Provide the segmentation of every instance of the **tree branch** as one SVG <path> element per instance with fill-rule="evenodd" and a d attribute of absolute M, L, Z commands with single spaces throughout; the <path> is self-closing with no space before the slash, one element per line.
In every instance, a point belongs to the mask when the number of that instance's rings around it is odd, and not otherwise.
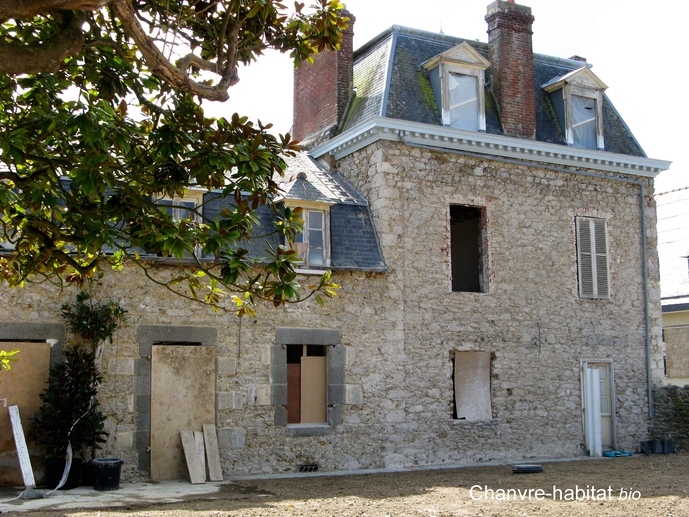
<path fill-rule="evenodd" d="M 93 11 L 97 10 L 116 0 L 0 0 L 0 20 L 9 19 L 30 19 L 37 15 L 56 10 L 70 10 Z"/>
<path fill-rule="evenodd" d="M 84 21 L 84 17 L 76 17 L 70 13 L 65 16 L 66 21 L 59 34 L 43 43 L 28 45 L 19 45 L 0 43 L 0 72 L 10 75 L 33 74 L 44 72 L 53 73 L 57 71 L 64 60 L 68 57 L 76 55 L 82 49 L 84 38 L 81 27 Z"/>
<path fill-rule="evenodd" d="M 185 69 L 181 69 L 173 65 L 158 48 L 142 27 L 136 16 L 136 12 L 130 0 L 122 0 L 112 5 L 113 11 L 124 27 L 127 33 L 135 42 L 152 72 L 179 91 L 188 92 L 205 99 L 217 101 L 226 101 L 229 97 L 227 90 L 228 86 L 238 81 L 236 64 L 233 65 L 227 79 L 223 75 L 223 79 L 216 87 L 197 82 L 190 78 Z M 196 57 L 192 60 L 188 55 L 182 59 L 186 62 L 197 61 L 200 65 L 206 60 Z M 209 70 L 205 65 L 198 67 Z M 214 64 L 211 70 L 215 71 Z"/>

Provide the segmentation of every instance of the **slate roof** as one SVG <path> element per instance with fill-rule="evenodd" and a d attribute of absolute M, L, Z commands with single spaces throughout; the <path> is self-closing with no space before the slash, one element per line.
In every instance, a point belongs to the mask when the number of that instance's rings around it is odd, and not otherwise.
<path fill-rule="evenodd" d="M 323 169 L 306 153 L 299 153 L 296 157 L 285 157 L 287 168 L 283 177 L 278 176 L 274 178 L 282 192 L 281 196 L 276 201 L 288 199 L 317 202 L 332 204 L 340 203 L 362 205 L 367 205 L 366 199 L 348 182 L 338 173 L 327 172 Z"/>
<path fill-rule="evenodd" d="M 275 178 L 283 192 L 275 201 L 279 203 L 288 200 L 319 202 L 330 205 L 330 229 L 331 263 L 328 269 L 337 270 L 376 271 L 381 272 L 389 270 L 384 260 L 366 199 L 351 185 L 340 174 L 326 171 L 306 153 L 301 153 L 297 156 L 286 158 L 287 167 L 284 176 Z M 249 241 L 241 242 L 240 246 L 248 250 L 249 256 L 259 259 L 267 257 L 266 249 L 270 247 L 274 248 L 284 243 L 283 236 L 273 232 L 278 215 L 267 206 L 263 206 L 255 213 L 258 223 L 254 228 L 255 237 Z M 233 205 L 233 198 L 224 199 L 216 191 L 204 195 L 204 216 L 211 218 L 220 213 L 224 207 Z"/>
<path fill-rule="evenodd" d="M 427 71 L 421 67 L 422 63 L 447 50 L 466 41 L 488 60 L 488 44 L 470 40 L 393 25 L 354 53 L 354 85 L 356 89 L 356 96 L 345 119 L 343 131 L 353 128 L 376 116 L 380 116 L 434 125 L 442 125 L 441 118 Z M 537 141 L 566 145 L 566 141 L 548 94 L 542 89 L 542 85 L 581 67 L 583 62 L 534 54 L 534 68 L 536 99 Z M 604 94 L 603 111 L 605 150 L 616 153 L 645 157 L 645 154 L 608 98 Z M 486 79 L 486 132 L 490 134 L 503 134 L 492 95 L 489 90 L 490 67 Z"/>

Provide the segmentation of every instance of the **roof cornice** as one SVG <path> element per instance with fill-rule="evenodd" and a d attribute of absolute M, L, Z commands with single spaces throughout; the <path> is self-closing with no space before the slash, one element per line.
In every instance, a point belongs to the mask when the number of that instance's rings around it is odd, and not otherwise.
<path fill-rule="evenodd" d="M 619 173 L 652 178 L 668 168 L 672 162 L 668 161 L 601 151 L 585 149 L 479 132 L 470 131 L 382 117 L 374 117 L 310 150 L 310 153 L 315 159 L 328 154 L 338 160 L 379 140 L 385 140 L 437 147 L 441 152 L 443 149 L 484 154 L 490 156 L 513 158 L 540 162 L 548 164 Z"/>

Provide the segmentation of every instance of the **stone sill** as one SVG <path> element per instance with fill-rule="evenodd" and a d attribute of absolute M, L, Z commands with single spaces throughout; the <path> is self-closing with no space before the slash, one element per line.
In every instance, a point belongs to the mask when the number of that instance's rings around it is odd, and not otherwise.
<path fill-rule="evenodd" d="M 322 424 L 288 424 L 285 428 L 285 434 L 289 437 L 298 437 L 321 436 L 332 434 L 334 428 L 329 424 L 324 423 Z"/>
<path fill-rule="evenodd" d="M 479 427 L 494 427 L 502 423 L 502 419 L 498 418 L 494 418 L 489 420 L 474 421 L 470 421 L 458 419 L 451 419 L 450 424 L 454 426 Z"/>

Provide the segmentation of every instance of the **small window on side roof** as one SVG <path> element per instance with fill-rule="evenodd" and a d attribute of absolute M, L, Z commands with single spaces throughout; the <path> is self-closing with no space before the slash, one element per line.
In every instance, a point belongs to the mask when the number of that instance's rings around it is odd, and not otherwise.
<path fill-rule="evenodd" d="M 584 67 L 556 78 L 541 86 L 548 93 L 567 144 L 574 147 L 597 150 L 604 150 L 603 119 L 603 93 L 607 87 L 589 68 Z"/>
<path fill-rule="evenodd" d="M 295 241 L 290 245 L 297 253 L 298 258 L 304 260 L 298 267 L 309 268 L 327 268 L 330 264 L 329 209 L 304 208 L 300 217 L 304 221 L 302 233 L 296 236 Z"/>
<path fill-rule="evenodd" d="M 431 58 L 421 65 L 428 71 L 430 80 L 440 112 L 443 125 L 459 129 L 474 131 L 486 131 L 485 102 L 485 70 L 491 65 L 480 53 L 469 44 L 465 42 Z"/>

